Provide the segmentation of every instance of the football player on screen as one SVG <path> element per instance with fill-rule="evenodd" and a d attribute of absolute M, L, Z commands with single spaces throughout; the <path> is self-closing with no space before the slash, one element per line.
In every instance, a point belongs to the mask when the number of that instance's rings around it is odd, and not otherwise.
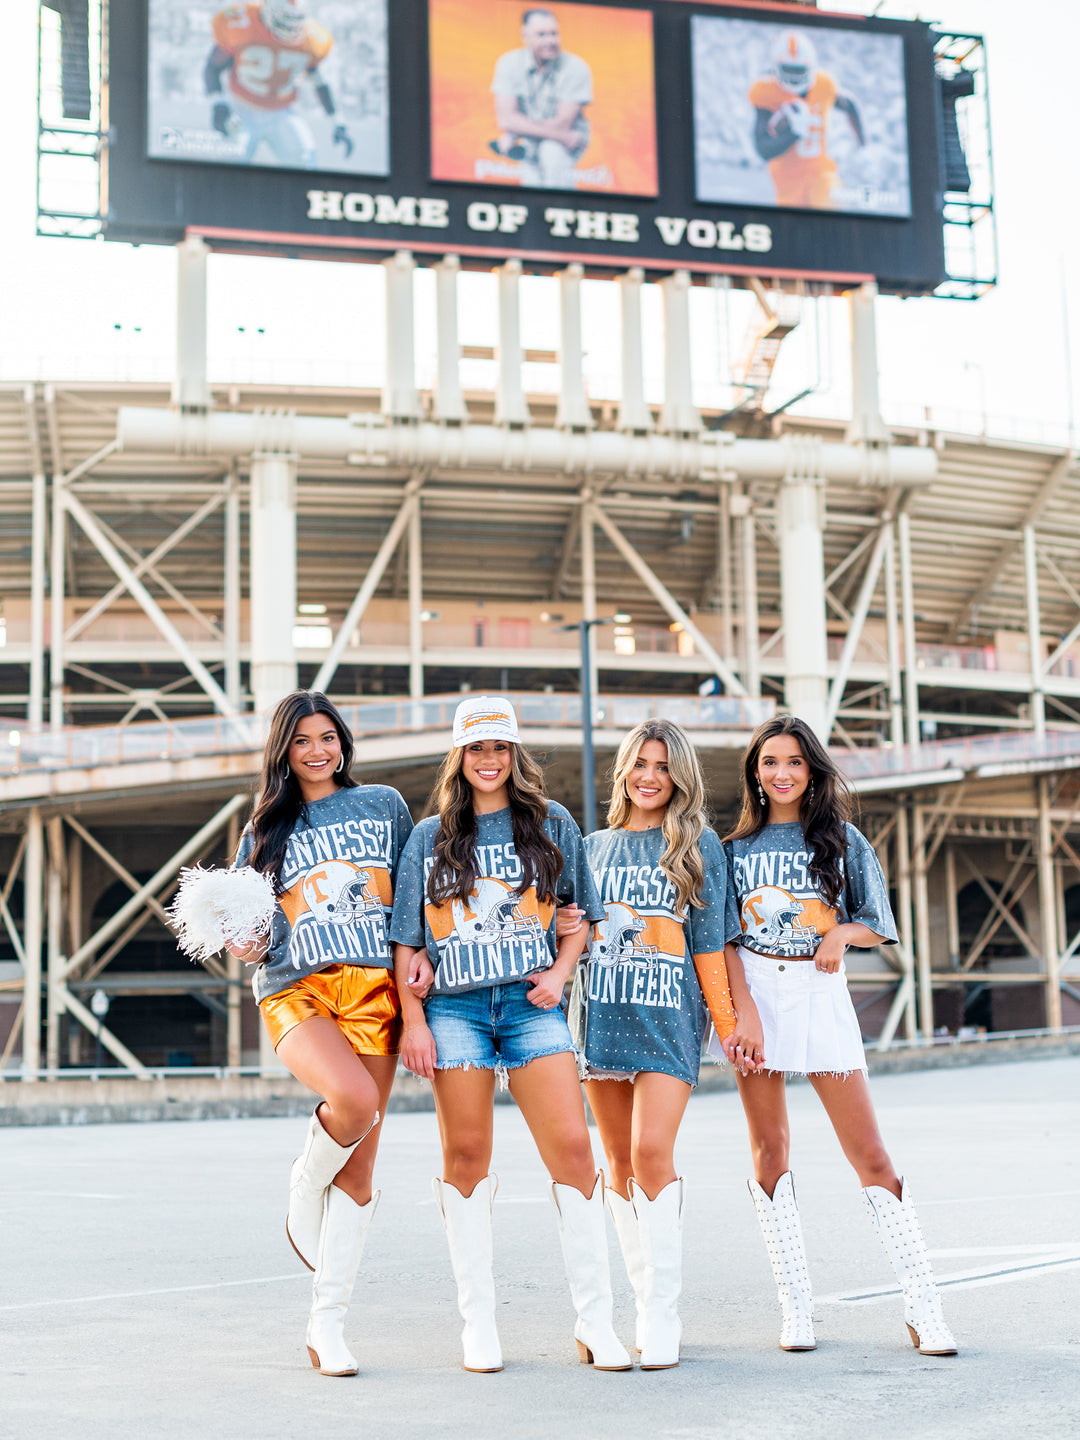
<path fill-rule="evenodd" d="M 772 175 L 778 205 L 817 209 L 830 208 L 838 168 L 827 152 L 828 125 L 833 108 L 847 116 L 860 146 L 865 144 L 864 128 L 855 100 L 841 92 L 834 78 L 818 67 L 815 49 L 809 38 L 800 30 L 783 31 L 776 45 L 770 72 L 755 82 L 748 94 L 755 111 L 754 145 Z"/>
<path fill-rule="evenodd" d="M 316 94 L 327 116 L 335 116 L 335 105 L 330 88 L 317 71 L 334 44 L 329 30 L 308 16 L 307 0 L 257 0 L 253 3 L 231 4 L 213 18 L 214 45 L 204 68 L 205 92 L 213 99 L 212 124 L 223 135 L 244 137 L 243 163 L 252 163 L 261 144 L 267 146 L 280 165 L 303 169 L 318 168 L 317 145 L 308 123 L 296 110 L 301 81 L 313 80 Z M 340 145 L 348 159 L 354 144 L 345 125 L 338 122 L 333 132 L 333 145 Z M 224 72 L 229 72 L 227 99 L 223 86 Z"/>

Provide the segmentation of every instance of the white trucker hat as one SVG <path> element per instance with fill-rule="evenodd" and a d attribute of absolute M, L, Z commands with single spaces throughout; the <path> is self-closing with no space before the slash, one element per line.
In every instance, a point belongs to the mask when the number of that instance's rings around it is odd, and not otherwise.
<path fill-rule="evenodd" d="M 470 697 L 459 704 L 455 713 L 453 729 L 453 746 L 461 747 L 483 740 L 503 740 L 509 742 L 520 743 L 517 720 L 513 705 L 506 698 L 482 695 Z"/>

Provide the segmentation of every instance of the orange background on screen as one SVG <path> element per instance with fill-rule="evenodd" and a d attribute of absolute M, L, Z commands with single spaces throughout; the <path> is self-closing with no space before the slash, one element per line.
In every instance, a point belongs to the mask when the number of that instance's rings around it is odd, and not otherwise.
<path fill-rule="evenodd" d="M 582 183 L 576 189 L 656 196 L 657 178 L 653 40 L 650 12 L 561 3 L 547 5 L 559 20 L 563 50 L 580 56 L 592 70 L 594 102 L 585 108 L 593 137 L 576 168 L 590 170 L 605 164 L 615 179 L 609 187 Z M 521 16 L 529 7 L 527 0 L 429 0 L 433 179 L 499 184 L 517 183 L 503 178 L 475 181 L 475 160 L 498 160 L 487 146 L 499 135 L 491 87 L 496 60 L 505 52 L 521 48 Z"/>

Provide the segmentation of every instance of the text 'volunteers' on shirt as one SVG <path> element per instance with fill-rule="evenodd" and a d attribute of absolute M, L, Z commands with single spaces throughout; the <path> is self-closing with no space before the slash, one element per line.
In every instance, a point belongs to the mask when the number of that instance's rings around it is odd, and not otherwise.
<path fill-rule="evenodd" d="M 814 955 L 824 935 L 838 924 L 861 923 L 889 943 L 897 943 L 897 934 L 883 873 L 872 846 L 856 827 L 849 823 L 843 865 L 845 883 L 836 906 L 829 905 L 816 887 L 809 870 L 813 852 L 807 849 L 801 823 L 767 824 L 756 836 L 728 841 L 732 884 L 736 895 L 744 945 L 760 954 L 784 957 L 808 957 Z"/>
<path fill-rule="evenodd" d="M 685 916 L 679 913 L 676 887 L 659 865 L 667 845 L 661 826 L 646 830 L 614 829 L 594 833 L 585 839 L 586 854 L 606 915 L 594 926 L 585 962 L 576 978 L 571 1004 L 571 1029 L 591 1071 L 668 1073 L 693 1085 L 697 1082 L 701 1044 L 709 1016 L 698 975 L 698 965 L 722 976 L 720 988 L 726 996 L 725 942 L 736 937 L 740 929 L 729 891 L 727 859 L 716 833 L 706 829 L 699 843 L 703 866 L 702 908 L 688 907 Z M 714 1016 L 721 1033 L 729 1033 L 735 1018 L 727 996 L 726 1013 Z"/>
<path fill-rule="evenodd" d="M 258 1002 L 291 986 L 297 979 L 339 963 L 386 969 L 393 968 L 387 933 L 401 857 L 413 825 L 406 804 L 396 790 L 379 784 L 340 789 L 331 795 L 307 803 L 288 840 L 268 954 L 253 976 L 253 989 Z M 247 865 L 255 845 L 250 826 L 241 838 L 236 865 Z"/>
<path fill-rule="evenodd" d="M 425 946 L 435 971 L 434 993 L 456 993 L 515 982 L 552 965 L 556 956 L 555 903 L 538 898 L 534 885 L 521 892 L 522 868 L 514 847 L 510 808 L 476 816 L 476 883 L 468 901 L 452 899 L 435 906 L 427 897 L 427 883 L 434 861 L 434 843 L 440 824 L 436 815 L 418 823 L 406 847 L 399 872 L 390 936 L 391 942 L 418 948 Z M 556 900 L 580 906 L 590 921 L 602 918 L 603 912 L 585 861 L 580 831 L 567 809 L 551 801 L 543 829 L 563 854 L 562 868 L 556 886 Z"/>

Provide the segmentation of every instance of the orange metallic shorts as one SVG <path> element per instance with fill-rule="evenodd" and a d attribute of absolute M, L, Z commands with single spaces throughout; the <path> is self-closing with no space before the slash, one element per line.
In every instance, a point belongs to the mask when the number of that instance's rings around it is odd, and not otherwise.
<path fill-rule="evenodd" d="M 334 1020 L 357 1055 L 397 1055 L 400 1045 L 401 1023 L 399 1000 L 393 972 L 387 969 L 352 965 L 333 965 L 297 981 L 287 989 L 266 998 L 259 1007 L 275 1051 L 284 1035 L 306 1020 L 325 1017 Z"/>

